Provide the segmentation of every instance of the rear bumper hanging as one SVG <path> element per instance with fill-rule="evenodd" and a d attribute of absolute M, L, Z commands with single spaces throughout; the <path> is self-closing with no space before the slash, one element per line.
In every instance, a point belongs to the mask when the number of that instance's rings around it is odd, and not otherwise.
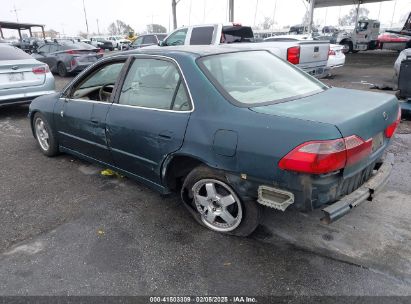
<path fill-rule="evenodd" d="M 380 191 L 381 191 L 388 181 L 391 172 L 393 167 L 394 161 L 394 156 L 392 153 L 388 153 L 383 163 L 377 171 L 371 178 L 358 189 L 342 198 L 342 199 L 321 210 L 324 212 L 324 217 L 320 220 L 324 223 L 329 224 L 335 221 L 348 213 L 355 207 L 367 200 L 372 201 L 375 195 Z"/>

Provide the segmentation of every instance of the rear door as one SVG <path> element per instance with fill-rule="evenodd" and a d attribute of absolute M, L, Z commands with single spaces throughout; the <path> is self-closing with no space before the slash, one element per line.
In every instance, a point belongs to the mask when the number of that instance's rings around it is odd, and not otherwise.
<path fill-rule="evenodd" d="M 9 89 L 26 87 L 42 85 L 45 80 L 45 73 L 36 73 L 35 67 L 44 66 L 44 64 L 39 62 L 31 57 L 31 56 L 20 49 L 10 46 L 1 46 L 0 51 L 0 89 Z"/>
<path fill-rule="evenodd" d="M 178 67 L 173 61 L 163 58 L 148 56 L 134 59 L 127 75 L 118 96 L 118 103 L 114 103 L 108 112 L 106 121 L 109 143 L 116 166 L 152 183 L 161 184 L 160 171 L 161 165 L 167 155 L 177 150 L 182 146 L 186 128 L 192 109 L 192 105 L 183 76 Z"/>

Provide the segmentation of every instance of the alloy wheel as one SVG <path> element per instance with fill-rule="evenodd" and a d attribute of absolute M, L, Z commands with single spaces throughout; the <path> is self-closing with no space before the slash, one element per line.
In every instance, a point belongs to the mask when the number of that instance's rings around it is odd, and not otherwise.
<path fill-rule="evenodd" d="M 35 122 L 35 131 L 37 139 L 41 147 L 44 151 L 47 151 L 49 148 L 49 135 L 46 127 L 44 122 L 41 118 L 37 118 Z"/>
<path fill-rule="evenodd" d="M 201 220 L 205 225 L 213 230 L 221 232 L 228 232 L 233 230 L 238 227 L 242 220 L 243 214 L 242 208 L 240 200 L 230 186 L 218 180 L 212 179 L 203 179 L 194 184 L 192 189 L 193 191 L 195 205 L 198 211 L 201 215 Z"/>

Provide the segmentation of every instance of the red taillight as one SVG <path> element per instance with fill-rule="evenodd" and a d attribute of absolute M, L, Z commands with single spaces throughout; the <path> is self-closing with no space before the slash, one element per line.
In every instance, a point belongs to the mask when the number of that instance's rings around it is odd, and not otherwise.
<path fill-rule="evenodd" d="M 295 148 L 279 161 L 279 168 L 286 170 L 314 174 L 323 174 L 339 170 L 347 166 L 353 165 L 371 153 L 372 143 L 372 139 L 365 141 L 359 137 L 354 135 L 348 137 L 334 140 L 318 141 L 313 141 L 305 143 Z"/>
<path fill-rule="evenodd" d="M 104 53 L 104 50 L 100 48 L 98 51 L 100 53 Z"/>
<path fill-rule="evenodd" d="M 69 54 L 77 54 L 80 52 L 73 50 L 67 50 L 66 53 Z"/>
<path fill-rule="evenodd" d="M 397 128 L 400 123 L 401 119 L 401 109 L 399 109 L 396 120 L 386 128 L 385 132 L 385 136 L 388 138 L 391 138 L 394 134 Z"/>
<path fill-rule="evenodd" d="M 40 67 L 36 67 L 32 68 L 32 72 L 35 74 L 45 74 L 49 72 L 49 67 L 47 66 L 38 66 Z"/>
<path fill-rule="evenodd" d="M 329 50 L 328 54 L 329 56 L 334 55 L 335 57 L 336 53 L 334 50 L 330 49 Z"/>
<path fill-rule="evenodd" d="M 70 62 L 71 66 L 75 66 L 77 62 L 76 59 L 73 58 Z"/>
<path fill-rule="evenodd" d="M 296 47 L 291 47 L 287 49 L 287 61 L 288 61 L 293 64 L 299 64 L 300 60 L 300 47 L 298 46 L 294 46 Z"/>

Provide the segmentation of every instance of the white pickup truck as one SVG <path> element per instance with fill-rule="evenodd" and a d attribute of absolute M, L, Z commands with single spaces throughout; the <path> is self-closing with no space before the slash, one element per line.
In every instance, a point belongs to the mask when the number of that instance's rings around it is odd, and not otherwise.
<path fill-rule="evenodd" d="M 288 61 L 294 64 L 306 72 L 318 78 L 324 77 L 328 74 L 327 67 L 327 62 L 329 54 L 329 43 L 324 41 L 286 41 L 264 42 L 254 42 L 254 37 L 252 27 L 231 23 L 229 24 L 219 24 L 199 25 L 184 27 L 177 29 L 168 35 L 159 45 L 163 47 L 167 46 L 184 45 L 224 45 L 247 49 L 263 49 L 269 51 L 283 59 Z"/>

